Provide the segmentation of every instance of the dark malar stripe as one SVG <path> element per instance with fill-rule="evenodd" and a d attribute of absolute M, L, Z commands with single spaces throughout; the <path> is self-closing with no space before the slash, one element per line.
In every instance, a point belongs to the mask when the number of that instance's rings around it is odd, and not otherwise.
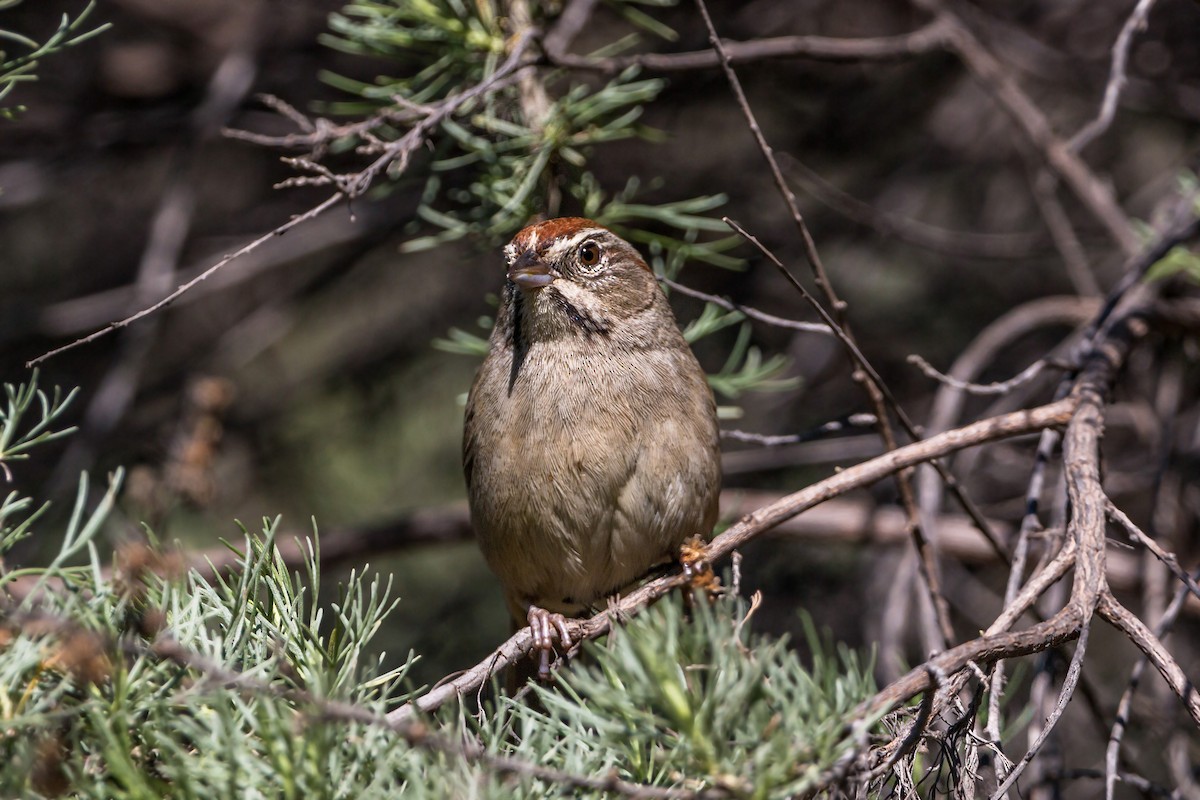
<path fill-rule="evenodd" d="M 551 292 L 551 296 L 572 322 L 588 335 L 596 334 L 605 336 L 609 335 L 610 327 L 606 320 L 594 318 L 578 309 L 559 292 L 550 287 L 543 291 Z"/>

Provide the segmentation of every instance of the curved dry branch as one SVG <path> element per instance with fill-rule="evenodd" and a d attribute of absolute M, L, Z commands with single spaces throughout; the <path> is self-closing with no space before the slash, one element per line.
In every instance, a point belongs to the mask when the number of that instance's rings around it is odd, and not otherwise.
<path fill-rule="evenodd" d="M 1099 615 L 1123 633 L 1143 652 L 1181 701 L 1195 723 L 1200 727 L 1200 693 L 1159 639 L 1140 619 L 1117 601 L 1109 591 L 1105 590 L 1100 596 L 1097 611 Z"/>
<path fill-rule="evenodd" d="M 1144 26 L 1156 0 L 1139 0 L 1122 27 L 1112 49 L 1113 57 L 1108 80 L 1101 105 L 1096 117 L 1077 132 L 1067 144 L 1071 149 L 1077 151 L 1082 149 L 1108 129 L 1114 119 L 1119 96 L 1127 80 L 1127 65 L 1131 42 L 1135 33 Z"/>
<path fill-rule="evenodd" d="M 911 32 L 893 36 L 849 39 L 818 36 L 782 36 L 742 42 L 721 40 L 730 62 L 738 64 L 764 60 L 787 58 L 802 58 L 819 61 L 852 63 L 903 59 L 931 51 L 942 46 L 945 30 L 941 23 L 933 22 Z M 675 53 L 649 53 L 605 58 L 581 56 L 565 52 L 565 44 L 548 36 L 544 43 L 547 60 L 556 66 L 614 74 L 633 66 L 656 72 L 686 71 L 721 67 L 721 60 L 713 50 Z"/>
<path fill-rule="evenodd" d="M 867 486 L 907 468 L 967 447 L 1066 424 L 1076 409 L 1076 399 L 1069 398 L 1051 404 L 980 421 L 892 451 L 839 473 L 748 514 L 712 541 L 707 550 L 709 562 L 725 557 L 764 532 L 820 503 L 855 489 Z M 429 712 L 458 697 L 473 693 L 495 674 L 530 653 L 533 635 L 524 627 L 476 666 L 439 685 L 421 697 L 391 712 L 388 719 L 405 720 L 420 712 Z M 571 639 L 575 641 L 595 638 L 609 632 L 615 620 L 635 613 L 671 591 L 687 584 L 688 580 L 679 570 L 669 575 L 650 581 L 592 618 L 570 622 Z"/>

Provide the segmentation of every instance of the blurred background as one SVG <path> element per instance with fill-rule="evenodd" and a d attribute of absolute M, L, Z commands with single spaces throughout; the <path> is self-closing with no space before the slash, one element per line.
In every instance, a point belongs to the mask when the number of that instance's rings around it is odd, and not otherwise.
<path fill-rule="evenodd" d="M 345 549 L 327 552 L 329 596 L 346 570 L 393 572 L 401 602 L 380 642 L 399 659 L 412 648 L 425 658 L 416 675 L 425 682 L 476 663 L 509 633 L 500 592 L 469 537 L 460 464 L 461 404 L 478 360 L 433 347 L 452 327 L 487 335 L 477 323 L 504 279 L 497 241 L 478 236 L 414 253 L 401 248 L 429 228 L 415 218 L 423 184 L 405 180 L 299 226 L 228 266 L 165 310 L 43 364 L 41 384 L 82 388 L 67 417 L 80 431 L 13 468 L 15 486 L 66 514 L 83 470 L 97 487 L 117 465 L 128 469 L 116 539 L 147 525 L 162 539 L 203 551 L 281 513 L 286 539 L 319 531 Z M 0 125 L 0 378 L 21 382 L 27 360 L 143 308 L 234 250 L 328 197 L 328 188 L 272 188 L 296 172 L 279 159 L 288 152 L 223 136 L 225 127 L 281 135 L 296 128 L 257 97 L 272 94 L 308 115 L 332 117 L 347 94 L 325 78 L 332 74 L 368 82 L 403 67 L 321 44 L 337 2 L 322 0 L 108 0 L 85 23 L 112 28 L 49 59 L 5 103 L 27 107 Z M 992 98 L 949 53 L 935 51 L 878 63 L 775 59 L 738 66 L 751 103 L 784 168 L 863 349 L 916 420 L 927 421 L 936 385 L 905 360 L 916 352 L 944 371 L 987 325 L 1032 301 L 1056 297 L 1059 303 L 994 352 L 977 380 L 1004 380 L 1056 346 L 1121 274 L 1122 255 L 1069 193 L 1038 185 L 1039 161 Z M 724 193 L 729 199 L 717 212 L 740 221 L 807 279 L 800 242 L 720 70 L 662 72 L 669 84 L 640 120 L 658 135 L 595 146 L 589 166 L 608 192 L 639 176 L 645 203 Z M 800 607 L 853 647 L 880 641 L 907 600 L 892 594 L 907 551 L 890 481 L 745 552 L 742 589 L 766 594 L 757 625 L 770 632 L 798 631 Z M 1130 47 L 1129 76 L 1113 127 L 1082 153 L 1132 217 L 1144 220 L 1194 163 L 1200 138 L 1200 3 L 1161 0 Z M 1112 45 L 1133 3 L 1035 0 L 955 6 L 1065 138 L 1094 116 L 1108 77 Z M 784 355 L 789 388 L 721 400 L 739 411 L 725 426 L 768 435 L 792 435 L 870 408 L 834 339 L 756 323 L 751 340 L 766 356 Z M 927 22 L 910 6 L 885 0 L 714 0 L 711 7 L 720 34 L 736 41 L 799 34 L 850 38 L 901 35 Z M 881 450 L 870 429 L 772 449 L 726 440 L 726 520 Z M 693 264 L 681 282 L 787 318 L 813 320 L 814 314 L 769 265 L 743 245 L 738 271 Z M 1132 514 L 1149 514 L 1155 456 L 1153 414 L 1132 403 L 1113 412 L 1109 469 L 1120 501 Z M 1019 521 L 1033 443 L 1023 440 L 960 461 L 960 475 L 1001 531 Z M 955 550 L 946 578 L 961 630 L 974 631 L 998 601 L 1006 573 L 982 548 Z M 0 12 L 0 27 L 42 40 L 84 3 L 28 1 Z M 674 41 L 644 39 L 642 49 L 666 52 L 706 50 L 708 38 L 691 4 L 644 9 L 678 32 Z M 625 32 L 629 22 L 602 3 L 572 49 L 582 53 Z M 1078 232 L 1078 259 L 1066 262 L 1047 226 L 1050 202 Z M 734 326 L 696 345 L 704 367 L 719 372 L 739 333 Z M 49 517 L 16 555 L 34 564 L 58 549 Z M 1184 542 L 1194 539 L 1200 499 L 1185 483 L 1178 520 Z M 1194 414 L 1179 421 L 1184 475 L 1197 473 Z M 1195 394 L 1195 346 L 1178 351 L 1185 388 Z M 684 323 L 700 314 L 704 303 L 674 292 L 672 302 Z M 985 398 L 969 400 L 957 419 L 968 420 L 1002 407 Z M 582 70 L 551 84 L 554 91 L 600 78 Z M 899 657 L 923 657 L 919 637 L 905 635 Z M 1006 402 L 1023 402 L 1052 384 L 1052 377 Z"/>

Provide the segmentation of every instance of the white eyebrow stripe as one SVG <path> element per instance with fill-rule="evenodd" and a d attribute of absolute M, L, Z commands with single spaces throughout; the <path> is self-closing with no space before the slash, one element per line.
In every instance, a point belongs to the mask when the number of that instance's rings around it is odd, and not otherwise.
<path fill-rule="evenodd" d="M 553 245 L 547 255 L 552 255 L 556 259 L 573 250 L 588 239 L 612 233 L 606 229 L 598 226 L 580 230 L 568 239 L 563 240 Z M 508 264 L 512 264 L 521 252 L 537 250 L 542 239 L 540 232 L 536 228 L 529 231 L 527 241 L 519 243 L 518 239 L 511 240 L 504 248 L 503 254 Z"/>
<path fill-rule="evenodd" d="M 587 240 L 607 231 L 601 228 L 590 228 L 579 232 L 576 235 L 553 248 L 556 254 L 560 254 L 571 251 Z"/>

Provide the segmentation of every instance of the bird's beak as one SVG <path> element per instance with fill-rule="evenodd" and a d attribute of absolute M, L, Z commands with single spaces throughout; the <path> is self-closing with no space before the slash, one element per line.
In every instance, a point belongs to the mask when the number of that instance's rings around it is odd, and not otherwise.
<path fill-rule="evenodd" d="M 535 250 L 526 250 L 512 264 L 507 273 L 507 278 L 521 288 L 530 290 L 543 288 L 551 283 L 556 276 Z"/>

